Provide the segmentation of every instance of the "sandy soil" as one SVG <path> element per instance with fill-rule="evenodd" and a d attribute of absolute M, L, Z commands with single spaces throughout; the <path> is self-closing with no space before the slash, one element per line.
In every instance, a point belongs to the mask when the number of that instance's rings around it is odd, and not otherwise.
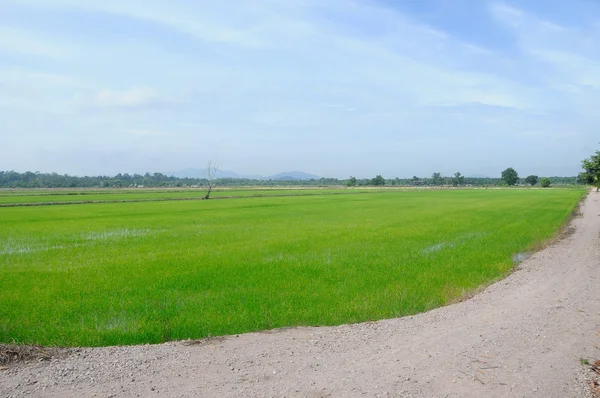
<path fill-rule="evenodd" d="M 335 327 L 297 328 L 235 336 L 201 342 L 177 342 L 159 345 L 75 350 L 49 361 L 13 364 L 0 372 L 0 397 L 42 396 L 47 397 L 76 397 L 87 396 L 110 397 L 348 397 L 591 397 L 588 382 L 594 375 L 580 360 L 600 360 L 600 194 L 592 191 L 582 208 L 583 216 L 572 221 L 573 233 L 521 263 L 521 269 L 467 301 L 411 317 Z"/>

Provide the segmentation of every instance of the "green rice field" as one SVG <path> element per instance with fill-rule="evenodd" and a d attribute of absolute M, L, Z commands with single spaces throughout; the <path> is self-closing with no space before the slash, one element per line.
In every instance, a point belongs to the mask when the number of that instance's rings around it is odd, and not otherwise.
<path fill-rule="evenodd" d="M 221 191 L 222 196 L 256 196 L 216 200 L 159 200 L 188 192 L 89 192 L 85 195 L 46 195 L 42 192 L 0 194 L 1 203 L 53 202 L 58 198 L 78 196 L 107 198 L 111 201 L 132 197 L 157 201 L 4 207 L 0 207 L 0 342 L 69 346 L 92 346 L 155 343 L 179 339 L 193 339 L 299 325 L 333 325 L 409 315 L 444 305 L 506 275 L 514 266 L 513 256 L 533 250 L 555 235 L 566 222 L 585 191 L 580 189 L 466 189 L 458 190 L 415 190 L 378 192 L 310 190 L 298 191 L 296 196 L 265 196 L 249 190 L 233 195 Z"/>
<path fill-rule="evenodd" d="M 93 202 L 120 202 L 176 200 L 201 200 L 206 194 L 205 189 L 184 189 L 180 190 L 170 189 L 157 190 L 153 189 L 113 190 L 40 190 L 36 191 L 10 190 L 0 190 L 0 207 L 16 205 L 65 204 L 71 204 Z M 368 187 L 366 188 L 313 188 L 237 189 L 217 189 L 211 193 L 210 198 L 231 198 L 254 197 L 287 196 L 314 195 L 347 194 L 404 191 L 407 188 L 378 188 Z"/>

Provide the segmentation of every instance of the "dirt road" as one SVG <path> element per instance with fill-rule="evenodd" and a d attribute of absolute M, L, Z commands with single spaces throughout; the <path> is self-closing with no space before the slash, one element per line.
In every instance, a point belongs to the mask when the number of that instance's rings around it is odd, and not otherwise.
<path fill-rule="evenodd" d="M 299 328 L 236 336 L 194 344 L 179 342 L 152 346 L 118 347 L 78 350 L 69 355 L 46 362 L 19 364 L 0 372 L 0 396 L 80 397 L 85 396 L 112 397 L 359 397 L 585 397 L 590 395 L 586 380 L 593 375 L 580 359 L 600 360 L 600 193 L 591 192 L 582 208 L 583 216 L 572 221 L 574 233 L 533 256 L 520 265 L 522 269 L 467 301 L 415 316 L 370 323 L 318 328 Z"/>

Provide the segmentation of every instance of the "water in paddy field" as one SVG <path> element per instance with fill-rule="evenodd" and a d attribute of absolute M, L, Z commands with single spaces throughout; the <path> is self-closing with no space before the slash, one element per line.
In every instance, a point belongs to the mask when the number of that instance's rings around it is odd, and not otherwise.
<path fill-rule="evenodd" d="M 25 255 L 38 252 L 89 246 L 104 242 L 115 242 L 121 240 L 130 240 L 135 238 L 148 236 L 163 232 L 162 230 L 157 230 L 133 228 L 126 228 L 122 229 L 114 229 L 95 232 L 91 232 L 67 236 L 67 241 L 60 244 L 51 244 L 42 240 L 26 239 L 17 239 L 9 238 L 4 241 L 0 241 L 0 255 Z"/>
<path fill-rule="evenodd" d="M 431 254 L 439 251 L 446 248 L 453 248 L 460 245 L 466 244 L 470 240 L 483 237 L 488 235 L 488 232 L 467 232 L 469 233 L 464 233 L 457 236 L 456 240 L 447 242 L 440 242 L 433 245 L 427 247 L 422 250 L 422 254 Z"/>
<path fill-rule="evenodd" d="M 519 253 L 518 253 L 512 256 L 513 263 L 516 267 L 518 265 L 530 257 L 531 257 L 531 253 L 523 252 Z"/>

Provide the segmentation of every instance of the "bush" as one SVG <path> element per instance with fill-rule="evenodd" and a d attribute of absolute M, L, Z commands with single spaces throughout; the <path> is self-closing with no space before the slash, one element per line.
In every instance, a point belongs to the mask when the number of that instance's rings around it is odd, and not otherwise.
<path fill-rule="evenodd" d="M 545 177 L 540 180 L 540 185 L 545 188 L 550 187 L 551 183 L 550 179 L 546 177 Z"/>

